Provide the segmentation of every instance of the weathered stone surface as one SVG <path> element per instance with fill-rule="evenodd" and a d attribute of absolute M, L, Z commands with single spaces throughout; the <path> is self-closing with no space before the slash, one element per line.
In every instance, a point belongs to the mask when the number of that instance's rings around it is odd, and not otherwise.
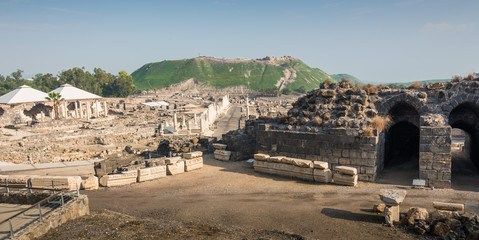
<path fill-rule="evenodd" d="M 227 146 L 226 144 L 214 143 L 212 144 L 215 149 L 218 150 L 226 150 Z"/>
<path fill-rule="evenodd" d="M 179 161 L 173 164 L 170 164 L 166 166 L 167 168 L 167 174 L 170 175 L 175 175 L 180 174 L 185 172 L 185 162 L 183 161 Z"/>
<path fill-rule="evenodd" d="M 313 168 L 318 169 L 329 169 L 329 164 L 328 162 L 320 161 L 314 161 L 313 164 Z"/>
<path fill-rule="evenodd" d="M 429 214 L 427 210 L 424 208 L 419 208 L 413 207 L 409 209 L 406 216 L 407 222 L 409 225 L 413 225 L 415 222 L 416 221 L 422 220 L 423 221 L 427 220 L 429 218 Z"/>
<path fill-rule="evenodd" d="M 343 174 L 348 175 L 357 175 L 358 171 L 357 168 L 344 166 L 337 166 L 333 169 Z"/>
<path fill-rule="evenodd" d="M 92 176 L 82 177 L 82 179 L 80 189 L 85 190 L 95 190 L 99 188 L 99 181 L 98 177 L 91 175 Z"/>
<path fill-rule="evenodd" d="M 34 188 L 41 188 L 52 189 L 52 188 L 60 190 L 75 190 L 80 188 L 82 180 L 81 177 L 77 176 L 35 176 L 30 179 L 31 185 Z"/>
<path fill-rule="evenodd" d="M 178 162 L 180 162 L 184 160 L 180 157 L 169 157 L 167 158 L 166 158 L 165 162 L 167 165 L 174 164 Z"/>
<path fill-rule="evenodd" d="M 319 169 L 315 168 L 313 171 L 314 179 L 314 181 L 324 183 L 331 183 L 332 181 L 332 171 L 329 169 Z"/>
<path fill-rule="evenodd" d="M 130 184 L 137 182 L 137 179 L 138 171 L 126 171 L 128 172 L 124 172 L 117 174 L 105 175 L 100 178 L 100 185 L 105 187 L 109 187 L 125 185 Z"/>
<path fill-rule="evenodd" d="M 6 186 L 8 183 L 8 186 L 15 186 L 22 187 L 26 187 L 28 186 L 28 182 L 32 176 L 33 177 L 35 176 L 33 175 L 0 175 L 0 185 L 2 186 Z"/>
<path fill-rule="evenodd" d="M 312 166 L 312 161 L 308 160 L 298 159 L 294 159 L 293 161 L 293 165 L 304 168 L 311 168 Z"/>
<path fill-rule="evenodd" d="M 150 181 L 151 180 L 158 179 L 164 177 L 166 177 L 166 166 L 155 166 L 157 167 L 143 168 L 138 170 L 138 182 Z"/>
<path fill-rule="evenodd" d="M 220 150 L 215 150 L 214 154 L 215 158 L 215 159 L 223 161 L 229 161 L 230 159 L 231 153 L 230 151 Z"/>
<path fill-rule="evenodd" d="M 391 189 L 382 189 L 379 194 L 380 198 L 385 204 L 389 206 L 393 206 L 398 205 L 402 203 L 407 193 L 405 190 Z"/>
<path fill-rule="evenodd" d="M 379 213 L 383 213 L 385 209 L 386 205 L 383 203 L 378 203 L 380 204 L 375 204 L 373 207 L 373 211 Z"/>
<path fill-rule="evenodd" d="M 270 162 L 278 163 L 282 162 L 282 159 L 287 157 L 283 156 L 270 156 L 267 161 Z"/>
<path fill-rule="evenodd" d="M 185 164 L 185 172 L 189 172 L 194 170 L 199 169 L 203 167 L 203 159 L 202 157 L 198 157 L 193 159 L 188 159 L 184 160 Z"/>
<path fill-rule="evenodd" d="M 349 175 L 338 172 L 333 174 L 333 182 L 336 184 L 351 186 L 356 186 L 357 184 L 358 179 L 358 175 Z"/>
<path fill-rule="evenodd" d="M 432 226 L 432 233 L 437 236 L 444 237 L 446 237 L 449 233 L 451 229 L 450 228 L 446 223 L 438 221 L 437 223 Z"/>
<path fill-rule="evenodd" d="M 187 159 L 191 159 L 201 157 L 203 156 L 203 152 L 199 151 L 194 151 L 196 152 L 183 153 L 183 158 Z"/>
<path fill-rule="evenodd" d="M 464 204 L 451 203 L 439 202 L 433 202 L 433 207 L 436 209 L 441 210 L 454 211 L 458 211 L 463 212 L 464 210 Z"/>
<path fill-rule="evenodd" d="M 266 154 L 265 154 L 257 153 L 259 154 L 254 154 L 254 159 L 258 161 L 266 161 L 270 156 Z"/>

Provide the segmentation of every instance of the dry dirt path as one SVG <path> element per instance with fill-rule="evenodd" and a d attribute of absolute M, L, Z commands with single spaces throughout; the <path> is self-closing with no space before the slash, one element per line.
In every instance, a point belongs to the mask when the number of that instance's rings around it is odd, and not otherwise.
<path fill-rule="evenodd" d="M 144 219 L 155 219 L 165 221 L 188 223 L 194 226 L 225 227 L 235 227 L 243 230 L 285 232 L 297 234 L 304 237 L 317 239 L 411 239 L 417 236 L 407 234 L 401 230 L 382 226 L 382 217 L 369 211 L 374 204 L 380 202 L 377 194 L 381 188 L 405 188 L 409 191 L 405 200 L 400 209 L 405 212 L 411 206 L 425 207 L 431 210 L 433 201 L 465 202 L 467 210 L 479 212 L 479 192 L 448 189 L 425 190 L 380 183 L 360 183 L 358 187 L 350 187 L 327 184 L 318 184 L 264 174 L 255 173 L 250 164 L 243 162 L 220 162 L 213 159 L 211 155 L 206 155 L 204 168 L 197 171 L 169 177 L 159 180 L 126 186 L 85 192 L 89 196 L 91 208 L 95 211 L 106 209 Z"/>

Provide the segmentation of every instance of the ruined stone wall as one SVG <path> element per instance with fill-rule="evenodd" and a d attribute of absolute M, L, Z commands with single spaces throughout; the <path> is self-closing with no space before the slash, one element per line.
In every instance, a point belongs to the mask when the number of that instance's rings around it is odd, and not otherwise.
<path fill-rule="evenodd" d="M 275 130 L 259 129 L 256 138 L 258 148 L 256 152 L 268 154 L 272 156 L 284 156 L 311 160 L 315 160 L 329 162 L 332 168 L 338 165 L 349 166 L 357 168 L 359 173 L 359 179 L 363 181 L 375 181 L 377 175 L 379 158 L 381 157 L 381 151 L 379 141 L 380 137 L 359 137 L 343 135 L 338 135 L 287 131 Z"/>
<path fill-rule="evenodd" d="M 420 132 L 420 142 L 419 165 L 419 178 L 428 180 L 427 185 L 436 187 L 447 188 L 451 187 L 451 128 L 447 126 L 448 127 L 421 127 Z"/>

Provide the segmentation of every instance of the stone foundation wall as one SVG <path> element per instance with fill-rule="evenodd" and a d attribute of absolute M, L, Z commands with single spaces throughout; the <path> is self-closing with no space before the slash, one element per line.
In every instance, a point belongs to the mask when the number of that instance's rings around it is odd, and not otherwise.
<path fill-rule="evenodd" d="M 451 185 L 451 127 L 421 127 L 420 132 L 420 142 L 419 165 L 419 178 L 428 180 L 427 181 L 426 185 L 443 188 L 449 188 Z"/>
<path fill-rule="evenodd" d="M 276 130 L 266 130 L 260 126 L 256 136 L 257 146 L 257 152 L 268 154 L 272 156 L 284 156 L 311 160 L 328 162 L 332 168 L 338 165 L 356 167 L 359 174 L 359 180 L 366 181 L 375 181 L 377 176 L 379 160 L 381 156 L 381 144 L 379 144 L 379 137 L 361 137 L 315 133 L 311 133 Z"/>

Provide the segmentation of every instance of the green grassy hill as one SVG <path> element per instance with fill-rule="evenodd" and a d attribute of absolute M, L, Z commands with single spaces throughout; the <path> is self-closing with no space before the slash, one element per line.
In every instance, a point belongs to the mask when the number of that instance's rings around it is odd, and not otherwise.
<path fill-rule="evenodd" d="M 133 81 L 134 85 L 139 89 L 147 89 L 165 87 L 193 78 L 205 84 L 220 88 L 243 85 L 255 90 L 273 88 L 284 75 L 284 71 L 291 68 L 295 70 L 296 74 L 295 80 L 285 86 L 293 91 L 303 86 L 308 90 L 318 88 L 320 83 L 327 79 L 329 75 L 319 69 L 315 69 L 311 68 L 297 58 L 287 57 L 280 58 L 270 57 L 255 60 L 243 59 L 218 59 L 207 57 L 199 57 L 199 58 L 176 60 L 167 60 L 160 62 L 146 64 L 132 73 Z"/>
<path fill-rule="evenodd" d="M 339 82 L 340 82 L 342 78 L 346 78 L 348 79 L 354 84 L 364 85 L 364 83 L 360 80 L 354 76 L 347 74 L 334 74 L 330 75 L 332 79 L 333 79 Z"/>

